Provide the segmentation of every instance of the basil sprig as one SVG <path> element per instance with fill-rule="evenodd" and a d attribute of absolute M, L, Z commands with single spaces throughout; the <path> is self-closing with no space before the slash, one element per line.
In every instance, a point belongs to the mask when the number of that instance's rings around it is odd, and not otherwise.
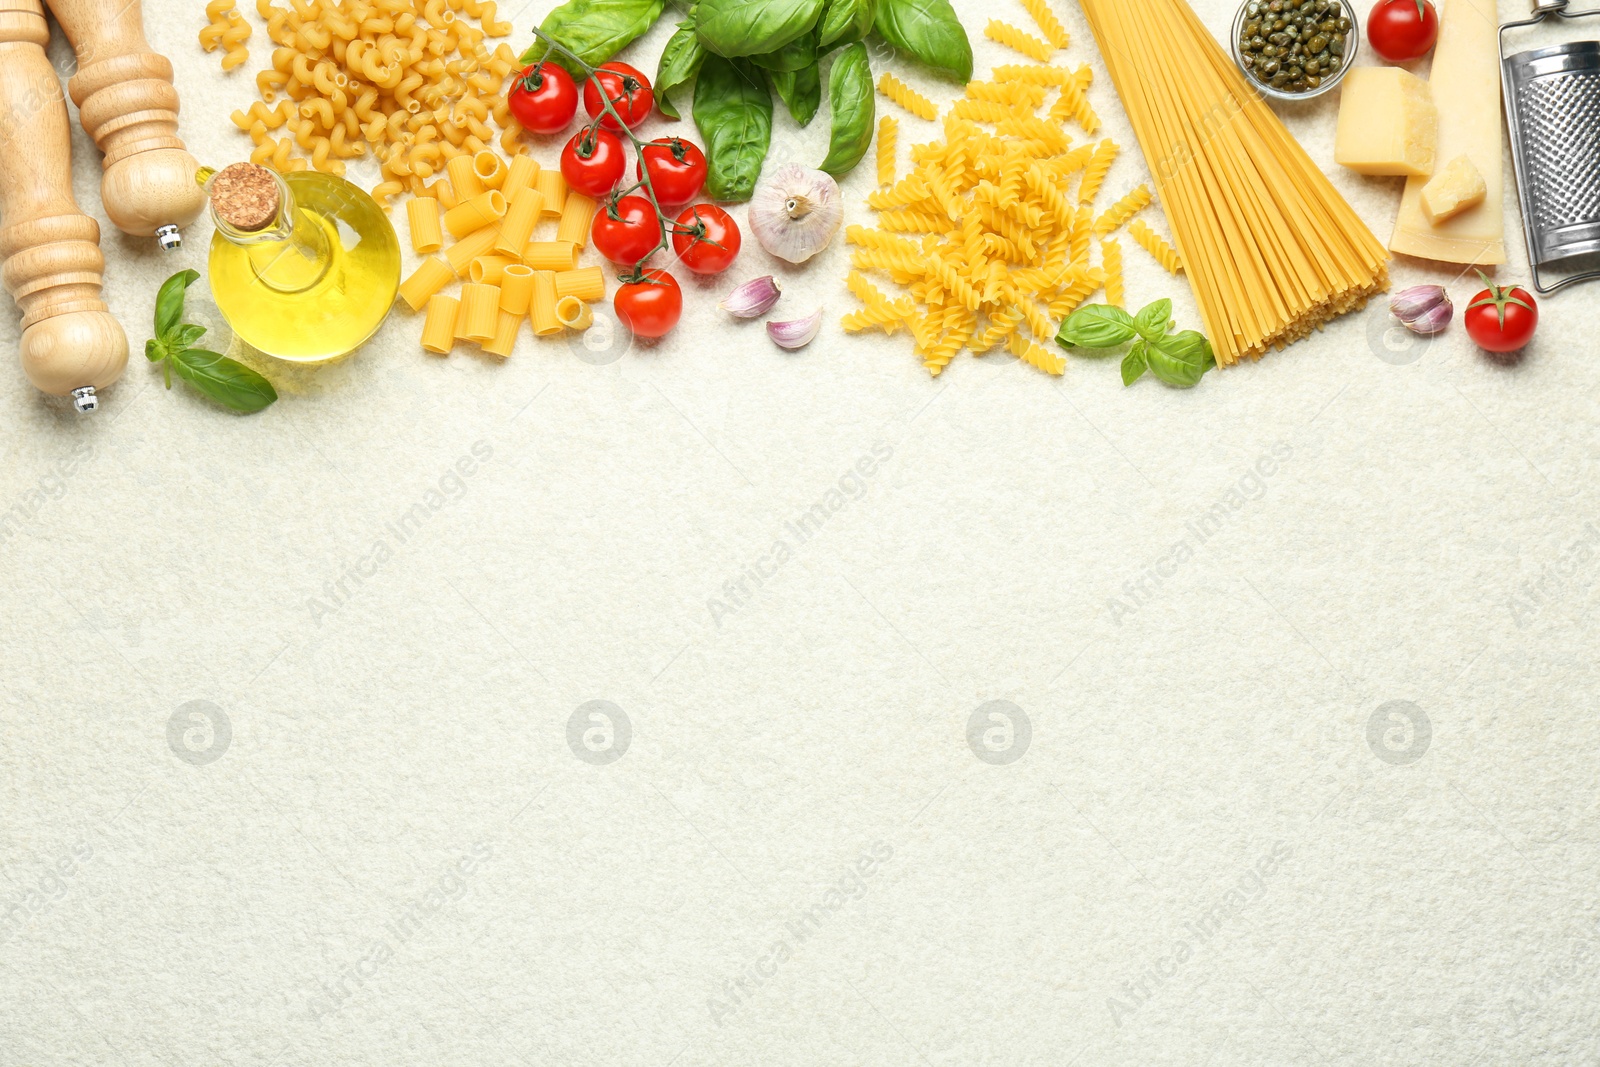
<path fill-rule="evenodd" d="M 833 61 L 829 79 L 829 94 L 832 126 L 829 152 L 819 169 L 837 177 L 846 174 L 856 166 L 866 153 L 873 140 L 875 112 L 875 95 L 865 43 L 856 42 L 837 54 Z"/>
<path fill-rule="evenodd" d="M 693 105 L 694 120 L 704 140 L 708 166 L 706 193 L 716 200 L 748 200 L 753 192 L 770 144 L 772 128 L 772 99 L 763 73 L 744 60 L 730 60 L 714 54 L 705 58 L 696 83 Z"/>
<path fill-rule="evenodd" d="M 204 394 L 235 411 L 251 413 L 261 410 L 278 399 L 275 389 L 264 377 L 240 363 L 214 352 L 192 347 L 206 332 L 206 327 L 182 322 L 186 288 L 200 277 L 195 270 L 185 270 L 170 277 L 158 292 L 154 316 L 155 337 L 147 341 L 145 351 L 148 360 L 163 364 L 165 383 L 169 390 L 174 372 Z"/>
<path fill-rule="evenodd" d="M 1172 332 L 1171 301 L 1163 299 L 1152 303 L 1133 316 L 1121 308 L 1107 305 L 1089 305 L 1077 310 L 1062 323 L 1056 339 L 1064 348 L 1103 351 L 1134 342 L 1121 363 L 1121 375 L 1125 385 L 1131 385 L 1148 371 L 1165 384 L 1179 388 L 1192 388 L 1215 363 L 1214 351 L 1205 336 L 1195 331 Z"/>

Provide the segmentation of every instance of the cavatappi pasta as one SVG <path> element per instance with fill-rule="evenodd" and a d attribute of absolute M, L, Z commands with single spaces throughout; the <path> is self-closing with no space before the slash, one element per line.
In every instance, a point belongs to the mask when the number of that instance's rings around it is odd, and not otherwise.
<path fill-rule="evenodd" d="M 909 333 L 916 354 L 930 374 L 941 375 L 964 347 L 977 354 L 1005 352 L 1049 375 L 1064 374 L 1066 362 L 1053 343 L 1060 322 L 1104 287 L 1118 303 L 1124 302 L 1121 247 L 1110 237 L 1151 200 L 1143 186 L 1097 214 L 1094 202 L 1117 158 L 1118 146 L 1108 139 L 1075 144 L 1059 122 L 1036 113 L 1054 98 L 1052 116 L 1066 98 L 1071 117 L 1086 110 L 1090 71 L 1037 63 L 996 66 L 988 81 L 973 81 L 943 116 L 943 138 L 910 147 L 912 167 L 868 194 L 866 204 L 877 212 L 876 226 L 853 224 L 844 228 L 853 268 L 845 283 L 862 307 L 845 315 L 841 323 L 847 332 Z M 1028 5 L 1040 27 L 1056 39 L 1043 5 Z M 880 289 L 869 275 L 880 275 L 901 288 L 896 294 Z"/>

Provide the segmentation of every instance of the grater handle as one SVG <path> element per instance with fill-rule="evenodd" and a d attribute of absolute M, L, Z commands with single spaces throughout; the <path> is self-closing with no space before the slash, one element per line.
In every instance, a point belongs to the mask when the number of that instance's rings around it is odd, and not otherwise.
<path fill-rule="evenodd" d="M 1543 296 L 1548 296 L 1572 285 L 1593 280 L 1600 279 L 1600 269 L 1589 271 L 1568 277 L 1553 285 L 1546 285 L 1541 276 L 1539 265 L 1535 263 L 1530 263 L 1534 289 Z"/>
<path fill-rule="evenodd" d="M 1569 0 L 1530 0 L 1531 12 L 1535 18 L 1541 18 L 1547 15 L 1562 12 L 1568 7 Z"/>

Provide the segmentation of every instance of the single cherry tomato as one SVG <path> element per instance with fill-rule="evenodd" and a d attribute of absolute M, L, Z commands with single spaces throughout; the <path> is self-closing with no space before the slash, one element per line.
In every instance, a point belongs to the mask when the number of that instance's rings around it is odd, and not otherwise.
<path fill-rule="evenodd" d="M 700 192 L 707 176 L 707 161 L 701 149 L 694 144 L 676 137 L 657 139 L 644 146 L 640 153 L 640 160 L 636 167 L 636 175 L 642 180 L 647 169 L 652 189 L 661 206 L 674 206 L 690 203 Z"/>
<path fill-rule="evenodd" d="M 1367 31 L 1370 43 L 1379 56 L 1391 63 L 1402 63 L 1421 58 L 1435 47 L 1440 25 L 1433 0 L 1382 0 L 1372 10 L 1368 18 Z"/>
<path fill-rule="evenodd" d="M 1532 295 L 1520 287 L 1494 286 L 1480 271 L 1480 276 L 1488 287 L 1476 295 L 1466 310 L 1464 318 L 1466 328 L 1473 341 L 1487 352 L 1499 354 L 1514 352 L 1524 348 L 1533 338 L 1538 322 L 1537 303 Z"/>
<path fill-rule="evenodd" d="M 513 116 L 524 129 L 539 134 L 552 134 L 561 132 L 568 126 L 576 112 L 578 101 L 577 87 L 568 72 L 552 62 L 526 67 L 513 83 L 508 96 L 508 106 Z"/>
<path fill-rule="evenodd" d="M 681 261 L 693 271 L 702 274 L 720 273 L 733 264 L 740 250 L 742 239 L 736 223 L 726 211 L 714 205 L 700 204 L 685 210 L 676 220 L 678 230 L 673 233 L 673 247 Z"/>
<path fill-rule="evenodd" d="M 621 179 L 625 171 L 625 159 L 623 145 L 617 135 L 604 129 L 584 128 L 571 138 L 562 151 L 560 165 L 561 172 L 569 187 L 596 199 L 606 197 Z"/>
<path fill-rule="evenodd" d="M 606 202 L 597 213 L 594 219 L 591 236 L 596 249 L 610 261 L 633 267 L 649 256 L 659 245 L 661 234 L 659 221 L 654 207 L 646 197 L 630 195 Z"/>
<path fill-rule="evenodd" d="M 614 308 L 619 320 L 637 337 L 659 338 L 672 330 L 680 318 L 682 309 L 682 295 L 680 287 L 671 274 L 659 269 L 644 269 L 637 273 L 636 280 L 627 280 L 620 286 L 614 299 Z"/>
<path fill-rule="evenodd" d="M 654 105 L 654 96 L 650 81 L 644 74 L 629 64 L 613 61 L 601 65 L 593 76 L 584 82 L 583 93 L 584 106 L 588 115 L 613 132 L 621 133 L 621 128 L 613 116 L 604 111 L 599 88 L 604 87 L 606 98 L 629 129 L 636 129 L 648 116 Z"/>

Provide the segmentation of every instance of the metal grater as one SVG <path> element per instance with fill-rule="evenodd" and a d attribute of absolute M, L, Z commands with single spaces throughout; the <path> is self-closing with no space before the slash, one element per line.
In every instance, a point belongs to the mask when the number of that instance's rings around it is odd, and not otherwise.
<path fill-rule="evenodd" d="M 1550 30 L 1560 25 L 1547 19 L 1574 20 L 1600 14 L 1600 10 L 1567 11 L 1569 0 L 1531 0 L 1533 18 L 1504 25 L 1500 31 L 1504 95 L 1525 235 L 1536 290 L 1545 295 L 1577 283 L 1600 278 L 1600 267 L 1564 277 L 1548 285 L 1540 270 L 1579 257 L 1600 255 L 1600 40 L 1578 40 L 1506 55 L 1507 31 L 1532 34 L 1537 26 Z"/>

